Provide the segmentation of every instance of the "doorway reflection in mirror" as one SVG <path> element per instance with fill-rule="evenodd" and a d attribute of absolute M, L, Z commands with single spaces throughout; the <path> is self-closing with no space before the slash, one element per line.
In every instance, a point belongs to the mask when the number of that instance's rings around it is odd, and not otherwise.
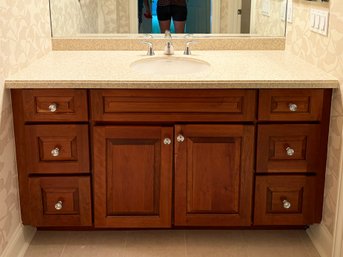
<path fill-rule="evenodd" d="M 138 14 L 139 28 L 139 32 L 143 32 L 141 31 L 141 27 L 143 20 L 143 8 L 144 10 L 144 17 L 147 19 L 152 19 L 152 15 L 150 5 L 149 0 L 138 0 Z"/>

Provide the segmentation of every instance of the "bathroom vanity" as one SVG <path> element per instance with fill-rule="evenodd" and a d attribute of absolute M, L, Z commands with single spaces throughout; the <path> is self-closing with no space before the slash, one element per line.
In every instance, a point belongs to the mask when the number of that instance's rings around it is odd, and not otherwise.
<path fill-rule="evenodd" d="M 141 57 L 134 52 L 116 53 L 116 61 L 110 60 L 112 53 L 92 53 L 86 57 L 85 52 L 53 53 L 5 81 L 12 92 L 22 217 L 23 223 L 39 227 L 147 228 L 200 227 L 302 226 L 321 222 L 332 87 L 338 87 L 338 81 L 312 66 L 304 68 L 302 62 L 277 51 L 257 52 L 222 51 L 204 57 L 211 65 L 211 70 L 205 74 L 174 76 L 143 75 L 130 72 L 130 64 Z M 98 75 L 94 70 L 100 65 Z M 70 59 L 64 66 L 65 57 Z"/>

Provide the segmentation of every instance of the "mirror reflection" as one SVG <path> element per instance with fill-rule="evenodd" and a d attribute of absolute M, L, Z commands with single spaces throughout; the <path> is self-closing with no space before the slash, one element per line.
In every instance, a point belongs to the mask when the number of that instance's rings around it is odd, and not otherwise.
<path fill-rule="evenodd" d="M 118 36 L 123 35 L 141 33 L 164 33 L 167 29 L 174 33 L 219 34 L 249 34 L 259 36 L 284 36 L 286 23 L 285 21 L 287 0 L 50 0 L 52 31 L 54 37 L 78 37 L 99 35 L 103 36 L 114 35 Z"/>

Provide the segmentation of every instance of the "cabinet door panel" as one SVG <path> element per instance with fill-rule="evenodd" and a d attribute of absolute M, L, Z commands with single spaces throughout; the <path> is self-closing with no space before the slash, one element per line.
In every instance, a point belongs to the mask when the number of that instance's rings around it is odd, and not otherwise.
<path fill-rule="evenodd" d="M 163 144 L 164 137 L 172 139 L 172 128 L 152 127 L 105 126 L 107 127 L 94 127 L 94 179 L 95 227 L 171 227 L 171 221 L 172 151 L 172 144 Z"/>
<path fill-rule="evenodd" d="M 175 142 L 175 225 L 186 226 L 227 226 L 250 225 L 253 169 L 253 148 L 254 126 L 232 125 L 178 125 L 175 130 L 175 138 L 179 138 L 181 134 L 186 139 L 182 142 Z"/>

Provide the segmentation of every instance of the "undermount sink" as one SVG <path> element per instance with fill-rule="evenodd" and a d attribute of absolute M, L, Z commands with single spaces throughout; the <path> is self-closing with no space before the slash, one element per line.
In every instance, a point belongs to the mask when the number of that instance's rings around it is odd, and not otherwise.
<path fill-rule="evenodd" d="M 134 62 L 129 66 L 133 71 L 145 74 L 172 75 L 189 74 L 199 73 L 209 70 L 210 65 L 208 62 L 189 57 L 162 56 L 164 57 L 154 57 L 142 59 Z"/>

